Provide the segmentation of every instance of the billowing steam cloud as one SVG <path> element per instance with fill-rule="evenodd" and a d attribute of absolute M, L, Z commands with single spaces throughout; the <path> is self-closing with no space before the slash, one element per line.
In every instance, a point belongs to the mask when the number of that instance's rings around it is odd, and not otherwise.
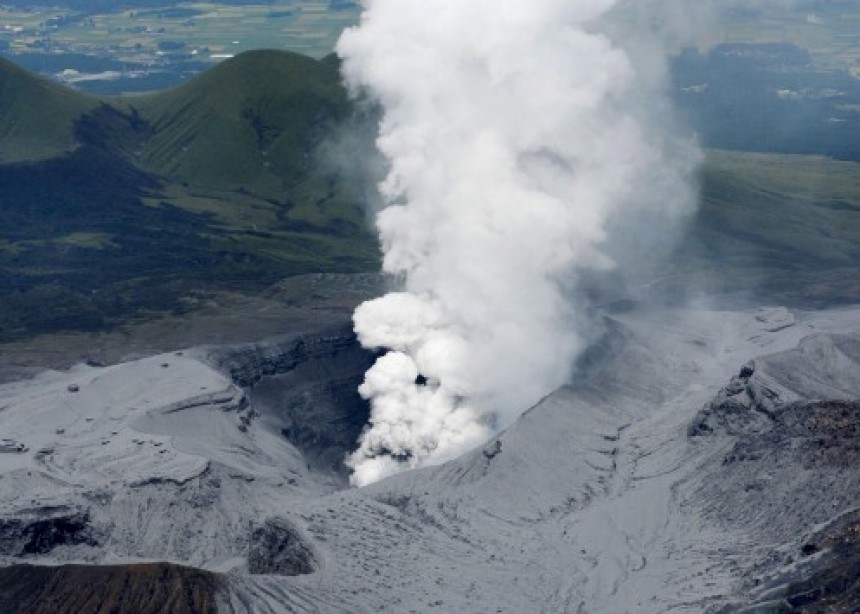
<path fill-rule="evenodd" d="M 361 305 L 354 314 L 355 328 L 363 346 L 388 350 L 367 373 L 359 392 L 373 404 L 371 422 L 349 460 L 355 485 L 364 485 L 405 468 L 445 461 L 482 441 L 569 378 L 574 358 L 584 347 L 577 306 L 567 299 L 581 271 L 607 269 L 636 261 L 660 233 L 643 223 L 659 223 L 666 234 L 693 202 L 689 178 L 699 158 L 693 143 L 666 136 L 665 70 L 660 61 L 643 70 L 639 60 L 654 51 L 638 36 L 618 36 L 623 27 L 608 25 L 614 0 L 366 0 L 361 25 L 345 32 L 338 46 L 348 84 L 379 102 L 384 111 L 377 146 L 390 163 L 390 173 L 380 188 L 387 206 L 378 214 L 377 225 L 384 253 L 384 270 L 401 282 L 403 290 Z"/>

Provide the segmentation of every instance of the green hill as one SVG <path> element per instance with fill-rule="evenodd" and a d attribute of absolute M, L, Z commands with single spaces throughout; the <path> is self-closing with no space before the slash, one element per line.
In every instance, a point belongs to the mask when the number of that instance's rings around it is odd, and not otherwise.
<path fill-rule="evenodd" d="M 98 105 L 98 100 L 33 75 L 0 56 L 0 163 L 44 159 L 69 151 L 75 146 L 74 121 Z"/>
<path fill-rule="evenodd" d="M 702 196 L 699 208 L 673 262 L 665 269 L 663 278 L 654 286 L 657 292 L 701 293 L 735 302 L 755 302 L 763 300 L 776 304 L 815 307 L 860 302 L 860 174 L 860 164 L 815 156 L 764 154 L 721 151 L 709 151 L 702 175 Z"/>
<path fill-rule="evenodd" d="M 242 54 L 221 64 L 196 79 L 167 92 L 131 99 L 127 102 L 149 123 L 152 135 L 137 154 L 136 163 L 153 173 L 169 179 L 174 185 L 193 189 L 167 191 L 168 202 L 194 210 L 212 213 L 229 225 L 235 224 L 235 210 L 225 210 L 217 203 L 225 198 L 245 203 L 245 214 L 252 210 L 256 227 L 265 226 L 289 230 L 356 231 L 365 227 L 365 217 L 356 203 L 357 196 L 346 183 L 338 181 L 336 169 L 319 153 L 318 146 L 332 130 L 350 114 L 350 107 L 337 70 L 328 63 L 292 53 L 277 51 L 255 51 Z"/>
<path fill-rule="evenodd" d="M 257 51 L 243 54 L 208 71 L 199 78 L 167 92 L 134 99 L 133 104 L 151 123 L 154 134 L 139 157 L 142 164 L 158 173 L 178 179 L 226 189 L 241 185 L 254 192 L 279 197 L 296 177 L 305 176 L 309 170 L 309 155 L 326 126 L 348 114 L 348 104 L 337 73 L 314 59 L 298 55 L 272 51 Z"/>
<path fill-rule="evenodd" d="M 189 291 L 208 288 L 257 289 L 290 275 L 311 272 L 349 272 L 373 270 L 379 263 L 375 239 L 368 231 L 360 199 L 318 146 L 351 112 L 337 73 L 329 64 L 287 52 L 263 51 L 243 54 L 174 89 L 149 96 L 98 100 L 31 75 L 6 62 L 0 63 L 0 317 L 0 339 L 22 337 L 46 330 L 102 327 L 145 310 L 182 309 Z"/>

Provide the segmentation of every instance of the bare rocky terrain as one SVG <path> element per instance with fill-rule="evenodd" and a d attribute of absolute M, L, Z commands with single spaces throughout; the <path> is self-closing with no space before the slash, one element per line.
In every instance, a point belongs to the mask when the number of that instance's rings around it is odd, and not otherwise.
<path fill-rule="evenodd" d="M 256 612 L 466 611 L 471 612 L 848 611 L 857 604 L 858 449 L 856 435 L 860 398 L 860 309 L 793 311 L 782 308 L 731 310 L 638 308 L 601 317 L 602 338 L 580 363 L 570 385 L 554 392 L 486 445 L 444 465 L 405 473 L 362 489 L 349 489 L 342 463 L 368 415 L 354 388 L 373 356 L 358 348 L 347 321 L 252 342 L 180 350 L 104 367 L 79 366 L 0 386 L 6 452 L 0 455 L 0 552 L 6 565 L 0 584 L 12 590 L 28 565 L 61 565 L 27 573 L 31 612 L 66 599 L 69 582 L 127 583 L 131 602 L 105 598 L 115 612 L 148 611 L 142 590 L 157 572 L 140 564 L 160 562 L 157 590 L 185 595 L 197 611 Z"/>
<path fill-rule="evenodd" d="M 0 609 L 5 612 L 28 612 L 34 614 L 56 614 L 60 612 L 151 612 L 185 614 L 214 614 L 217 610 L 216 596 L 219 590 L 219 582 L 215 574 L 191 568 L 161 563 L 111 566 L 93 566 L 77 565 L 53 567 L 25 565 L 13 565 L 0 568 Z"/>

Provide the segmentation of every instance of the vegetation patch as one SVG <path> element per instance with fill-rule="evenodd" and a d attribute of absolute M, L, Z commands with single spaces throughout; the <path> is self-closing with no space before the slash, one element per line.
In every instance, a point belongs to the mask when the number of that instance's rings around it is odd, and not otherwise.
<path fill-rule="evenodd" d="M 0 120 L 0 148 L 12 162 L 0 165 L 0 335 L 0 342 L 61 330 L 94 330 L 119 324 L 147 313 L 184 312 L 187 294 L 196 290 L 257 291 L 287 276 L 313 272 L 349 273 L 376 270 L 379 255 L 358 194 L 319 148 L 330 132 L 351 113 L 335 67 L 287 52 L 254 52 L 235 58 L 177 89 L 145 97 L 99 100 L 46 82 L 4 63 L 9 79 L 0 80 L 10 102 L 39 93 L 42 106 L 34 109 L 15 103 L 9 124 L 26 112 L 34 127 L 53 114 L 67 123 L 48 134 L 35 129 L 3 139 L 5 119 Z M 35 153 L 30 141 L 42 138 L 45 146 Z"/>

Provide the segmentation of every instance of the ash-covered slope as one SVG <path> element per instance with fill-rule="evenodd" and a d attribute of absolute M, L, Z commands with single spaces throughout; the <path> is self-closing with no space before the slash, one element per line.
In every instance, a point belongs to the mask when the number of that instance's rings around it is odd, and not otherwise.
<path fill-rule="evenodd" d="M 406 473 L 362 489 L 348 489 L 340 461 L 353 444 L 368 410 L 355 398 L 354 387 L 372 357 L 358 349 L 348 327 L 276 338 L 266 342 L 162 355 L 105 368 L 81 368 L 0 387 L 4 442 L 0 462 L 0 548 L 6 565 L 73 563 L 120 565 L 92 573 L 111 586 L 127 577 L 136 591 L 148 582 L 168 596 L 183 587 L 226 612 L 367 612 L 372 611 L 561 612 L 735 611 L 745 606 L 785 611 L 831 607 L 843 612 L 857 605 L 858 450 L 856 435 L 860 401 L 860 310 L 793 313 L 782 308 L 750 311 L 634 311 L 605 319 L 603 339 L 582 361 L 572 384 L 550 395 L 494 440 L 446 465 Z M 88 600 L 86 567 L 38 572 L 39 607 L 63 594 L 61 578 L 82 577 L 85 587 L 74 597 Z M 207 576 L 168 566 L 159 574 L 126 565 L 144 561 L 166 561 L 205 568 Z M 15 590 L 21 574 L 13 565 L 0 578 L 1 590 Z"/>
<path fill-rule="evenodd" d="M 860 483 L 860 335 L 854 334 L 818 334 L 805 338 L 796 348 L 751 361 L 697 416 L 690 428 L 691 437 L 707 445 L 714 440 L 731 443 L 720 464 L 709 467 L 702 489 L 693 494 L 703 505 L 708 519 L 722 525 L 743 527 L 748 534 L 755 535 L 762 545 L 771 544 L 771 551 L 759 561 L 742 589 L 742 600 L 752 600 L 760 606 L 798 611 L 853 611 L 860 606 L 860 508 L 857 504 Z"/>
<path fill-rule="evenodd" d="M 0 386 L 0 409 L 3 415 L 0 451 L 0 554 L 5 561 L 106 563 L 145 560 L 168 560 L 219 570 L 237 567 L 256 573 L 308 573 L 316 560 L 289 524 L 269 518 L 291 508 L 294 500 L 317 497 L 345 486 L 342 464 L 314 465 L 248 401 L 248 390 L 276 374 L 312 370 L 316 361 L 330 365 L 317 375 L 318 389 L 309 388 L 306 394 L 319 394 L 320 403 L 336 406 L 341 381 L 354 381 L 367 366 L 368 356 L 359 349 L 348 327 L 273 339 L 268 343 L 170 353 L 102 368 L 80 366 L 66 373 L 47 372 L 29 381 Z M 360 412 L 358 416 L 340 416 L 330 407 L 327 414 L 333 423 L 366 420 L 366 409 L 344 393 L 344 407 Z M 283 553 L 282 541 L 296 537 L 292 555 Z M 326 425 L 313 425 L 316 415 L 311 414 L 311 426 L 326 437 Z M 332 440 L 343 434 L 333 427 Z"/>
<path fill-rule="evenodd" d="M 812 334 L 860 330 L 860 311 L 792 314 L 781 308 L 751 312 L 675 312 L 659 314 L 629 314 L 608 323 L 602 351 L 591 355 L 576 384 L 557 391 L 523 416 L 512 428 L 482 448 L 444 466 L 404 474 L 364 489 L 338 493 L 297 507 L 287 515 L 310 538 L 323 564 L 314 574 L 297 579 L 233 577 L 234 591 L 255 603 L 255 611 L 281 611 L 279 601 L 299 592 L 340 611 L 607 612 L 701 611 L 740 607 L 760 599 L 751 589 L 776 583 L 765 576 L 803 553 L 802 532 L 854 508 L 857 490 L 848 455 L 842 474 L 826 464 L 811 472 L 807 460 L 775 437 L 761 444 L 771 457 L 762 456 L 755 467 L 760 483 L 740 470 L 725 470 L 734 447 L 743 443 L 742 434 L 711 430 L 709 437 L 697 436 L 703 420 L 695 415 L 703 406 L 712 409 L 714 396 L 754 356 L 787 351 Z M 849 336 L 823 335 L 802 342 L 799 350 L 756 361 L 756 378 L 779 377 L 796 400 L 855 397 L 860 393 L 854 378 L 859 369 Z M 844 403 L 820 403 L 818 420 L 844 421 Z M 813 577 L 809 573 L 782 578 L 796 588 Z M 780 521 L 780 510 L 793 508 L 792 522 Z M 821 497 L 821 486 L 841 494 Z M 773 456 L 784 459 L 772 468 Z M 773 486 L 764 476 L 773 473 Z"/>

